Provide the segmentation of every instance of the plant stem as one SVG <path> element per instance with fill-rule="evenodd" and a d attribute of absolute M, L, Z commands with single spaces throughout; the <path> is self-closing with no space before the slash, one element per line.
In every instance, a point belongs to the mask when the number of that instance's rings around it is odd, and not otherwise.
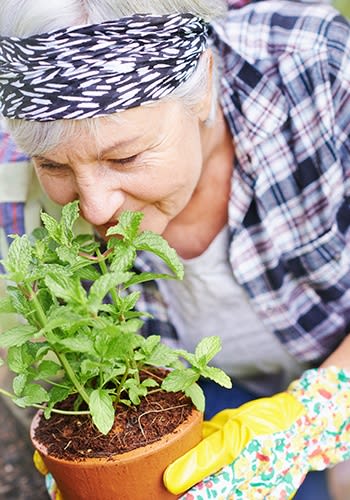
<path fill-rule="evenodd" d="M 62 410 L 54 408 L 52 408 L 51 411 L 53 413 L 68 415 L 89 415 L 92 413 L 88 410 L 76 411 L 65 410 Z M 41 405 L 37 404 L 32 405 L 32 406 L 39 409 L 43 409 L 43 410 L 47 409 L 46 406 Z"/>
<path fill-rule="evenodd" d="M 106 264 L 105 260 L 101 259 L 100 261 L 99 259 L 99 265 L 101 270 L 104 275 L 108 273 L 108 268 Z M 117 304 L 118 302 L 118 295 L 115 289 L 114 288 L 110 290 L 110 293 L 114 303 Z M 98 258 L 100 259 L 103 256 L 98 248 L 96 252 Z"/>
<path fill-rule="evenodd" d="M 4 395 L 5 396 L 10 398 L 11 399 L 15 399 L 15 395 L 9 392 L 4 389 L 0 388 L 0 394 Z"/>
<path fill-rule="evenodd" d="M 65 354 L 58 352 L 51 347 L 53 351 L 56 355 L 60 361 L 70 379 L 77 390 L 85 402 L 89 405 L 89 396 L 85 390 L 85 388 L 81 385 L 69 363 L 65 355 Z M 36 295 L 30 287 L 26 286 L 26 289 L 33 304 L 38 315 L 38 318 L 40 322 L 40 327 L 44 328 L 47 321 L 47 318 L 41 304 Z"/>
<path fill-rule="evenodd" d="M 132 367 L 135 371 L 135 378 L 138 385 L 140 384 L 140 376 L 138 364 L 134 358 L 132 361 Z"/>
<path fill-rule="evenodd" d="M 88 410 L 76 411 L 62 410 L 54 408 L 52 408 L 51 412 L 56 413 L 70 415 L 88 415 L 92 413 Z M 1 388 L 0 389 L 0 394 L 1 394 L 9 398 L 13 400 L 17 397 L 15 395 Z M 46 406 L 38 404 L 31 404 L 33 405 L 28 405 L 39 409 L 47 410 L 46 409 L 48 408 Z"/>
<path fill-rule="evenodd" d="M 41 305 L 40 301 L 39 301 L 35 292 L 29 285 L 25 285 L 23 288 L 23 293 L 28 297 L 29 301 L 33 303 L 40 327 L 42 328 L 46 325 L 47 319 L 45 313 Z"/>
<path fill-rule="evenodd" d="M 69 389 L 68 388 L 66 385 L 58 383 L 50 379 L 43 379 L 43 381 L 53 386 L 58 387 L 65 389 Z"/>
<path fill-rule="evenodd" d="M 116 397 L 115 406 L 117 406 L 120 400 L 121 393 L 124 387 L 125 382 L 129 373 L 129 365 L 127 361 L 126 362 L 126 368 L 119 385 L 116 393 Z"/>
<path fill-rule="evenodd" d="M 89 396 L 85 389 L 80 383 L 69 363 L 65 355 L 66 354 L 56 352 L 56 354 L 65 370 L 70 379 L 77 390 L 85 402 L 89 405 Z"/>

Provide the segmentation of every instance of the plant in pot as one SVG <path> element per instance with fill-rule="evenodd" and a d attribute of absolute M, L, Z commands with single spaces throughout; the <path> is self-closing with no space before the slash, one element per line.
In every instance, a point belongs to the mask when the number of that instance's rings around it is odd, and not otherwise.
<path fill-rule="evenodd" d="M 41 214 L 43 225 L 30 235 L 14 236 L 7 256 L 2 262 L 8 284 L 6 297 L 0 301 L 0 312 L 19 314 L 23 321 L 0 335 L 0 346 L 7 349 L 7 364 L 14 373 L 13 394 L 0 388 L 0 392 L 21 407 L 31 406 L 38 409 L 31 428 L 32 440 L 48 469 L 52 473 L 65 500 L 94 499 L 121 499 L 174 498 L 163 486 L 162 474 L 168 464 L 200 441 L 204 395 L 197 382 L 201 376 L 209 378 L 226 387 L 231 387 L 231 381 L 221 370 L 207 364 L 221 348 L 219 337 L 203 338 L 193 354 L 163 344 L 159 335 L 144 337 L 140 333 L 146 314 L 136 309 L 141 294 L 134 287 L 152 279 L 182 279 L 183 267 L 176 253 L 161 236 L 149 231 L 139 231 L 143 215 L 139 212 L 123 212 L 116 226 L 109 228 L 107 243 L 100 243 L 90 235 L 74 235 L 73 226 L 79 215 L 78 201 L 63 206 L 61 220 L 56 220 L 46 213 Z M 138 251 L 152 252 L 165 262 L 170 271 L 166 274 L 138 273 L 133 268 Z"/>

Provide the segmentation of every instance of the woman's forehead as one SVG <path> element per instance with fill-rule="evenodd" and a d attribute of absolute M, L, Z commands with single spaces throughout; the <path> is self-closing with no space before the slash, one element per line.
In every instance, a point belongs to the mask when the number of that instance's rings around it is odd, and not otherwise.
<path fill-rule="evenodd" d="M 174 101 L 168 101 L 149 106 L 142 106 L 128 110 L 106 117 L 76 121 L 73 128 L 68 121 L 58 144 L 51 149 L 35 156 L 38 158 L 53 158 L 73 150 L 87 151 L 86 153 L 101 157 L 117 151 L 124 152 L 148 147 L 175 128 L 180 121 L 180 117 L 183 110 L 181 104 Z"/>

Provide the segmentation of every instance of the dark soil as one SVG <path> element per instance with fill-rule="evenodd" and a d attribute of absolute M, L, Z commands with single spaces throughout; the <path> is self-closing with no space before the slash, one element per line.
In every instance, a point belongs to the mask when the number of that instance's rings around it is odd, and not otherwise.
<path fill-rule="evenodd" d="M 138 407 L 128 407 L 121 405 L 117 407 L 114 426 L 108 435 L 101 434 L 93 424 L 89 415 L 78 416 L 70 416 L 53 413 L 48 421 L 43 416 L 35 434 L 36 438 L 48 448 L 49 454 L 60 458 L 73 459 L 107 456 L 124 453 L 157 441 L 163 436 L 174 431 L 189 415 L 193 407 L 191 400 L 182 393 L 170 393 L 159 391 L 150 394 L 144 398 Z M 59 407 L 67 409 L 71 407 L 73 402 L 67 401 Z"/>

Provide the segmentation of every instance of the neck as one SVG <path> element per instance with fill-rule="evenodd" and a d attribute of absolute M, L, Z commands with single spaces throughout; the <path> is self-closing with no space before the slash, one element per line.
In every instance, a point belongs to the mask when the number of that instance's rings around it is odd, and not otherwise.
<path fill-rule="evenodd" d="M 201 125 L 202 152 L 203 156 L 203 162 L 204 168 L 210 164 L 211 159 L 217 155 L 222 153 L 223 147 L 229 146 L 232 147 L 232 136 L 227 124 L 222 110 L 220 106 L 218 106 L 215 122 L 211 126 Z"/>
<path fill-rule="evenodd" d="M 190 201 L 186 207 L 169 225 L 164 234 L 172 246 L 178 251 L 179 255 L 185 258 L 191 258 L 199 255 L 205 250 L 227 222 L 227 210 L 230 193 L 234 154 L 234 148 L 231 134 L 220 108 L 215 122 L 210 128 L 203 125 L 201 131 L 203 162 L 202 174 Z"/>

